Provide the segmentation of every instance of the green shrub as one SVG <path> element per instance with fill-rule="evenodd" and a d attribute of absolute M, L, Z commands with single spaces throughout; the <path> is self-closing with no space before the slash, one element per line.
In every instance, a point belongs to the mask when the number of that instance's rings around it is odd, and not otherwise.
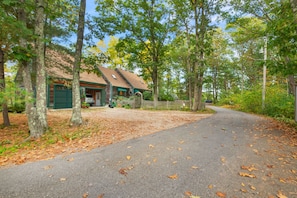
<path fill-rule="evenodd" d="M 23 102 L 16 102 L 13 107 L 13 112 L 20 113 L 21 113 L 25 111 L 25 103 Z"/>
<path fill-rule="evenodd" d="M 269 116 L 276 117 L 283 117 L 293 119 L 294 117 L 294 96 L 288 94 L 286 89 L 281 87 L 282 86 L 272 86 L 267 88 L 266 93 L 265 107 L 263 113 Z"/>
<path fill-rule="evenodd" d="M 222 99 L 220 102 L 221 105 L 226 105 L 224 104 L 233 105 L 237 109 L 242 111 L 255 113 L 267 115 L 272 117 L 294 119 L 294 97 L 288 94 L 286 88 L 280 85 L 271 85 L 266 87 L 265 102 L 265 106 L 263 110 L 262 105 L 262 86 L 258 86 L 254 87 L 249 90 L 245 90 L 242 94 L 236 94 L 230 95 Z"/>
<path fill-rule="evenodd" d="M 146 100 L 153 100 L 153 96 L 151 91 L 144 91 L 143 94 L 143 99 Z"/>

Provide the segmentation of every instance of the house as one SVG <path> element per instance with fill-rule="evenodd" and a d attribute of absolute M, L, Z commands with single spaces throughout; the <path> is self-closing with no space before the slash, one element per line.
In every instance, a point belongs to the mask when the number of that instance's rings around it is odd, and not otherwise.
<path fill-rule="evenodd" d="M 56 109 L 63 108 L 72 108 L 72 91 L 71 87 L 72 75 L 72 67 L 74 58 L 68 54 L 49 49 L 46 53 L 46 64 L 48 80 L 48 86 L 47 103 L 48 107 Z M 94 72 L 80 71 L 80 79 L 81 95 L 83 100 L 87 94 L 93 97 L 95 106 L 103 106 L 107 103 L 105 103 L 106 94 L 105 90 L 107 84 L 104 79 Z M 81 68 L 86 68 L 86 66 L 82 64 Z"/>
<path fill-rule="evenodd" d="M 72 108 L 72 92 L 71 85 L 73 77 L 72 70 L 74 59 L 69 53 L 62 51 L 57 51 L 52 49 L 48 47 L 46 50 L 45 62 L 47 78 L 47 107 L 56 109 L 67 108 Z M 103 78 L 93 72 L 81 71 L 80 74 L 80 82 L 82 102 L 86 94 L 91 94 L 94 100 L 94 106 L 105 106 L 106 96 L 106 92 L 105 92 L 107 84 Z M 15 79 L 16 83 L 18 83 L 20 87 L 23 87 L 22 73 L 19 69 Z M 86 70 L 86 66 L 82 64 L 82 68 Z M 91 67 L 89 70 L 91 71 Z"/>
<path fill-rule="evenodd" d="M 142 78 L 135 74 L 131 72 L 120 69 L 117 68 L 116 70 L 125 80 L 129 85 L 133 94 L 139 92 L 143 93 L 145 91 L 149 91 L 150 89 L 149 90 L 148 86 Z"/>
<path fill-rule="evenodd" d="M 107 83 L 106 90 L 106 97 L 107 101 L 106 102 L 110 104 L 112 100 L 115 96 L 121 96 L 128 97 L 133 95 L 137 92 L 142 92 L 148 90 L 149 90 L 147 85 L 142 78 L 141 78 L 135 74 L 121 69 L 115 69 L 115 70 L 107 68 L 100 66 L 99 68 L 98 66 L 100 73 L 101 71 L 102 76 Z"/>
<path fill-rule="evenodd" d="M 101 67 L 87 66 L 83 64 L 81 66 L 82 70 L 80 73 L 80 84 L 82 100 L 83 102 L 86 96 L 94 98 L 94 106 L 104 106 L 107 104 L 111 104 L 112 100 L 115 96 L 121 96 L 128 97 L 133 95 L 137 92 L 142 92 L 149 90 L 147 85 L 142 78 L 133 73 L 120 69 L 111 69 L 100 66 Z M 47 107 L 56 109 L 67 108 L 72 108 L 72 92 L 71 85 L 73 77 L 72 70 L 74 59 L 75 58 L 65 51 L 60 51 L 54 50 L 48 47 L 46 51 L 45 61 L 47 77 Z M 16 80 L 22 86 L 22 78 L 21 71 L 18 72 Z"/>
<path fill-rule="evenodd" d="M 106 103 L 111 104 L 112 100 L 114 96 L 122 96 L 126 97 L 130 96 L 129 90 L 130 92 L 130 87 L 128 83 L 122 78 L 120 74 L 115 71 L 115 70 L 99 66 L 98 68 L 102 75 L 103 79 L 107 82 L 106 91 Z"/>

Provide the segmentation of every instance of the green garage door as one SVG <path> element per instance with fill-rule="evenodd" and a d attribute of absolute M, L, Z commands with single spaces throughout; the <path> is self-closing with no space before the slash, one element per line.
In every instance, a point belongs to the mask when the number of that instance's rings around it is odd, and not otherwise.
<path fill-rule="evenodd" d="M 55 109 L 68 108 L 72 108 L 72 89 L 70 89 L 62 85 L 55 85 L 54 88 L 54 107 Z"/>

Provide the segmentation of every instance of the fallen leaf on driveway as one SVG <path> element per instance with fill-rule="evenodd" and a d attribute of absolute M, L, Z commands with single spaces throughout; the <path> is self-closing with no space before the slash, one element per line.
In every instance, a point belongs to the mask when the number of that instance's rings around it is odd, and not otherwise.
<path fill-rule="evenodd" d="M 282 178 L 279 178 L 279 181 L 283 183 L 286 183 L 286 179 Z"/>
<path fill-rule="evenodd" d="M 119 171 L 119 173 L 126 176 L 128 173 L 127 173 L 125 168 L 121 168 Z"/>
<path fill-rule="evenodd" d="M 255 170 L 259 170 L 255 168 L 254 165 L 249 166 L 245 166 L 243 165 L 242 164 L 241 169 L 245 170 L 249 170 L 247 171 L 251 172 Z"/>
<path fill-rule="evenodd" d="M 247 190 L 245 188 L 241 188 L 240 191 L 244 193 L 247 193 Z"/>
<path fill-rule="evenodd" d="M 216 194 L 217 196 L 222 198 L 226 198 L 226 193 L 220 192 L 216 192 Z"/>
<path fill-rule="evenodd" d="M 273 173 L 272 175 L 272 172 L 268 172 L 266 175 L 266 176 L 271 177 L 272 177 Z"/>
<path fill-rule="evenodd" d="M 129 160 L 131 159 L 131 156 L 128 155 L 127 157 L 126 155 L 126 159 Z"/>
<path fill-rule="evenodd" d="M 176 180 L 178 177 L 178 175 L 176 174 L 172 175 L 167 177 L 174 180 Z"/>
<path fill-rule="evenodd" d="M 100 196 L 99 194 L 97 198 L 103 198 L 104 194 L 100 194 Z"/>
<path fill-rule="evenodd" d="M 288 197 L 281 193 L 283 192 L 279 191 L 278 192 L 277 197 L 280 198 L 288 198 Z"/>
<path fill-rule="evenodd" d="M 84 193 L 82 197 L 85 198 L 87 198 L 89 194 L 88 193 Z"/>
<path fill-rule="evenodd" d="M 149 143 L 149 148 L 154 148 L 154 145 L 150 144 Z"/>
<path fill-rule="evenodd" d="M 190 167 L 193 169 L 198 169 L 200 167 L 195 166 Z"/>
<path fill-rule="evenodd" d="M 60 178 L 60 181 L 66 181 L 66 178 Z"/>
<path fill-rule="evenodd" d="M 212 189 L 213 187 L 213 185 L 211 184 L 207 186 L 209 187 L 207 188 Z"/>
<path fill-rule="evenodd" d="M 254 174 L 250 174 L 242 172 L 239 172 L 239 175 L 243 177 L 256 178 L 256 176 Z"/>
<path fill-rule="evenodd" d="M 257 149 L 253 149 L 253 150 L 258 156 L 259 152 Z"/>
<path fill-rule="evenodd" d="M 191 198 L 200 198 L 200 196 L 196 196 L 192 195 L 193 194 L 189 191 L 187 191 L 184 193 L 186 197 Z"/>
<path fill-rule="evenodd" d="M 243 188 L 241 188 L 240 191 L 244 193 L 247 193 L 247 190 Z"/>
<path fill-rule="evenodd" d="M 187 191 L 183 194 L 186 194 L 184 195 L 189 197 L 193 195 L 192 194 L 190 191 Z"/>
<path fill-rule="evenodd" d="M 221 162 L 224 163 L 225 163 L 226 160 L 225 157 L 221 157 Z"/>
<path fill-rule="evenodd" d="M 267 168 L 273 168 L 275 166 L 273 165 L 267 165 Z"/>

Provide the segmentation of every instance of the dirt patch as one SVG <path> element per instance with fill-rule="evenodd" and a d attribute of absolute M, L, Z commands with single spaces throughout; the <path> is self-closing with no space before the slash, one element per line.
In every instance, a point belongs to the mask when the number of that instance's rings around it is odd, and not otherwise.
<path fill-rule="evenodd" d="M 137 110 L 118 108 L 93 108 L 82 110 L 82 114 L 85 124 L 79 127 L 69 127 L 69 122 L 72 112 L 71 110 L 52 110 L 48 111 L 48 122 L 50 129 L 40 140 L 36 140 L 25 143 L 23 142 L 28 136 L 27 117 L 23 114 L 11 114 L 10 117 L 12 125 L 11 127 L 0 129 L 0 148 L 2 149 L 0 157 L 0 166 L 15 164 L 19 164 L 31 161 L 52 158 L 59 154 L 67 154 L 84 150 L 89 150 L 125 140 L 139 137 L 193 122 L 210 116 L 212 114 L 206 114 L 178 111 L 159 111 Z M 0 122 L 3 122 L 1 116 Z"/>

